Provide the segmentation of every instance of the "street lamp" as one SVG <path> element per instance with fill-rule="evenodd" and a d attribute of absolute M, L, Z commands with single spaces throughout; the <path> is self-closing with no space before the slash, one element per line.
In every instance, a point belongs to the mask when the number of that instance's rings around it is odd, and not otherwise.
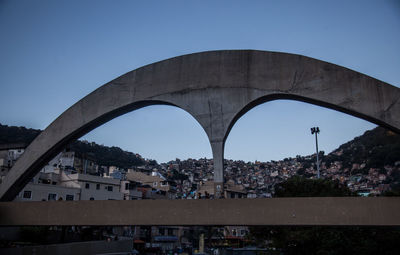
<path fill-rule="evenodd" d="M 311 133 L 312 135 L 315 134 L 316 144 L 316 157 L 317 173 L 317 177 L 319 180 L 320 176 L 319 160 L 318 145 L 317 134 L 320 132 L 319 127 L 312 127 L 311 129 Z"/>

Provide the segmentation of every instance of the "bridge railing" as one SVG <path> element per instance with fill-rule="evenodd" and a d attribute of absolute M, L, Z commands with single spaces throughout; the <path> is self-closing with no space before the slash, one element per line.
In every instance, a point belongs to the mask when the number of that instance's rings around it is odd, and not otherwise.
<path fill-rule="evenodd" d="M 199 200 L 151 200 L 111 201 L 65 201 L 43 202 L 0 202 L 0 226 L 37 225 L 136 225 L 267 225 L 324 225 L 349 226 L 353 225 L 364 226 L 400 226 L 400 197 L 306 197 L 302 198 L 237 199 Z"/>

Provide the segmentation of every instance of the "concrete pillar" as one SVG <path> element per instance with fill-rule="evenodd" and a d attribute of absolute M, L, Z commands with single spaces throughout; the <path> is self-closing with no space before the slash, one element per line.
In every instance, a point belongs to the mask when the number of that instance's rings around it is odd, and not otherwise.
<path fill-rule="evenodd" d="M 201 233 L 199 239 L 199 253 L 203 254 L 204 252 L 204 233 Z"/>
<path fill-rule="evenodd" d="M 223 171 L 224 169 L 224 142 L 222 141 L 213 141 L 215 142 L 211 142 L 211 144 L 213 155 L 214 177 L 214 194 L 215 198 L 220 198 L 224 193 L 223 189 L 224 187 Z"/>

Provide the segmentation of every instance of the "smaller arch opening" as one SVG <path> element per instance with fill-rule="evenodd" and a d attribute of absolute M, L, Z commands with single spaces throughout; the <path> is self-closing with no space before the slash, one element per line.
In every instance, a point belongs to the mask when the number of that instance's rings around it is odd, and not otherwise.
<path fill-rule="evenodd" d="M 32 171 L 33 180 L 25 185 L 16 200 L 24 199 L 22 194 L 28 189 L 31 193 L 30 200 L 35 201 L 39 199 L 40 193 L 37 189 L 37 185 L 49 184 L 48 188 L 53 189 L 67 200 L 88 200 L 92 197 L 96 200 L 123 199 L 164 198 L 175 198 L 179 186 L 192 175 L 189 168 L 181 167 L 179 157 L 183 160 L 210 157 L 211 151 L 207 136 L 198 122 L 187 112 L 180 108 L 167 103 L 151 102 L 143 102 L 109 114 L 79 130 L 64 140 L 62 144 L 51 152 L 54 156 L 47 155 L 47 162 L 43 157 L 44 165 L 39 167 L 40 173 Z M 72 139 L 81 133 L 87 133 L 79 140 Z M 87 131 L 103 122 L 107 122 L 88 133 Z M 114 117 L 122 114 L 119 118 Z M 149 182 L 152 177 L 154 181 Z M 124 113 L 131 110 L 128 114 Z"/>
<path fill-rule="evenodd" d="M 246 161 L 265 160 L 279 160 L 288 157 L 294 157 L 300 154 L 306 155 L 315 153 L 315 140 L 313 140 L 310 132 L 310 128 L 318 125 L 321 130 L 319 138 L 320 149 L 330 152 L 342 144 L 349 141 L 355 137 L 361 135 L 367 130 L 373 129 L 376 125 L 367 121 L 330 109 L 296 100 L 284 99 L 275 99 L 264 102 L 262 101 L 251 108 L 246 108 L 245 112 L 237 119 L 226 140 L 225 147 L 225 157 L 241 159 Z M 281 151 L 276 150 L 277 147 L 285 148 L 286 154 Z M 236 151 L 232 149 L 242 147 L 244 150 Z M 261 150 L 268 150 L 269 154 L 263 154 Z M 261 152 L 253 155 L 251 154 L 255 152 Z"/>
<path fill-rule="evenodd" d="M 310 179 L 317 179 L 316 151 L 316 140 L 310 129 L 314 127 L 319 127 L 320 131 L 318 138 L 319 163 L 321 179 L 337 182 L 343 187 L 348 187 L 350 191 L 361 195 L 368 194 L 382 194 L 381 188 L 391 182 L 390 186 L 396 185 L 398 166 L 396 167 L 394 157 L 390 151 L 397 146 L 388 140 L 398 139 L 398 135 L 381 127 L 377 128 L 373 123 L 330 109 L 294 100 L 273 100 L 256 106 L 245 113 L 236 123 L 230 133 L 225 145 L 225 153 L 224 178 L 229 189 L 240 186 L 247 192 L 248 197 L 274 196 L 276 185 L 294 177 L 300 177 Z M 377 148 L 389 152 L 384 157 Z M 307 196 L 320 196 L 320 193 Z"/>

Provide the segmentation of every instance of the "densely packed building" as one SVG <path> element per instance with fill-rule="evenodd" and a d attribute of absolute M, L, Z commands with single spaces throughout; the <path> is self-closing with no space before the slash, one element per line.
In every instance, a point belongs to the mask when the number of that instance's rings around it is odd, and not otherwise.
<path fill-rule="evenodd" d="M 213 198 L 213 160 L 205 158 L 181 160 L 177 159 L 167 163 L 155 164 L 153 160 L 145 160 L 143 165 L 126 169 L 122 169 L 115 166 L 102 166 L 89 157 L 79 157 L 72 151 L 63 151 L 53 158 L 27 186 L 16 199 L 51 200 L 55 198 L 67 200 L 74 200 L 123 199 L 127 200 L 138 199 L 184 199 Z M 262 162 L 246 162 L 239 160 L 225 160 L 224 164 L 225 192 L 225 198 L 249 198 L 272 197 L 275 185 L 295 175 L 302 175 L 312 179 L 316 177 L 315 155 L 310 156 L 299 156 L 278 161 Z M 327 164 L 322 158 L 320 166 L 321 178 L 337 180 L 361 195 L 378 195 L 390 188 L 388 181 L 390 176 L 397 175 L 400 171 L 400 160 L 393 165 L 387 165 L 382 168 L 367 167 L 365 163 L 355 164 L 345 167 L 341 161 L 334 161 Z M 1 177 L 5 176 L 18 158 L 23 153 L 24 149 L 21 145 L 10 145 L 0 148 L 0 157 Z M 56 195 L 37 195 L 37 193 L 49 188 L 58 190 Z M 340 149 L 331 154 L 338 156 L 342 154 Z M 46 184 L 52 184 L 48 188 Z M 71 190 L 68 194 L 67 190 Z"/>
<path fill-rule="evenodd" d="M 115 166 L 108 166 L 100 165 L 91 154 L 78 154 L 70 150 L 65 150 L 54 157 L 26 186 L 15 199 L 15 201 L 41 201 L 64 200 L 68 201 L 83 200 L 126 200 L 149 199 L 210 199 L 214 198 L 213 167 L 213 160 L 205 158 L 183 160 L 177 159 L 166 163 L 158 164 L 153 160 L 143 159 L 144 164 L 126 169 Z M 224 198 L 267 198 L 273 196 L 275 185 L 288 179 L 295 175 L 302 175 L 311 179 L 316 178 L 316 171 L 315 155 L 311 155 L 266 162 L 246 162 L 239 160 L 224 160 Z M 322 178 L 336 180 L 361 195 L 378 195 L 388 190 L 394 176 L 400 177 L 400 161 L 396 161 L 392 164 L 377 168 L 369 166 L 365 163 L 355 163 L 351 164 L 339 160 L 344 150 L 338 149 L 330 154 L 330 158 L 321 158 L 320 169 Z M 111 234 L 115 236 L 119 235 L 133 238 L 138 247 L 143 246 L 150 248 L 166 250 L 188 247 L 199 234 L 203 229 L 184 227 L 165 226 L 151 227 L 130 226 L 122 228 L 112 228 Z M 24 152 L 24 145 L 18 144 L 9 144 L 0 146 L 0 177 L 3 178 L 10 170 L 16 161 Z M 228 227 L 217 229 L 212 238 L 215 245 L 231 245 L 230 241 L 244 241 L 248 232 L 246 227 Z M 220 240 L 218 236 L 224 236 Z"/>

